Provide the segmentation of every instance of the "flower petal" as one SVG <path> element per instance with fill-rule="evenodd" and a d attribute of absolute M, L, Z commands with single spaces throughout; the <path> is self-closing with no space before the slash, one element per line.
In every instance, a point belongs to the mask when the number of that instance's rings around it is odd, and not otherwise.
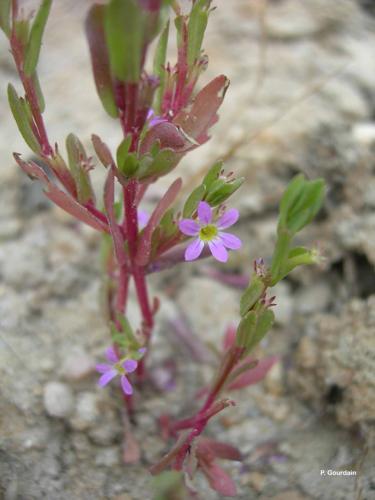
<path fill-rule="evenodd" d="M 198 205 L 197 212 L 198 210 L 198 216 L 201 223 L 206 224 L 210 224 L 212 219 L 212 210 L 210 206 L 207 202 L 201 201 Z"/>
<path fill-rule="evenodd" d="M 190 219 L 184 219 L 179 222 L 179 228 L 182 233 L 189 236 L 194 236 L 198 234 L 199 232 L 199 225 L 194 220 Z"/>
<path fill-rule="evenodd" d="M 148 349 L 144 347 L 139 349 L 138 348 L 138 353 L 142 354 L 143 356 L 146 352 L 147 350 Z"/>
<path fill-rule="evenodd" d="M 224 229 L 229 227 L 236 223 L 239 217 L 239 211 L 236 209 L 232 208 L 224 213 L 217 221 L 217 227 L 220 229 Z"/>
<path fill-rule="evenodd" d="M 109 362 L 115 363 L 119 361 L 118 355 L 117 354 L 113 346 L 110 346 L 106 351 L 106 356 Z"/>
<path fill-rule="evenodd" d="M 131 395 L 133 393 L 133 389 L 129 381 L 125 375 L 122 375 L 121 378 L 121 384 L 123 392 L 127 395 Z"/>
<path fill-rule="evenodd" d="M 115 369 L 111 369 L 103 374 L 99 379 L 98 384 L 100 387 L 104 387 L 106 385 L 117 375 L 117 371 Z"/>
<path fill-rule="evenodd" d="M 216 238 L 216 239 L 209 242 L 208 243 L 211 252 L 214 258 L 221 262 L 227 262 L 228 258 L 228 253 L 224 245 L 219 238 Z"/>
<path fill-rule="evenodd" d="M 134 372 L 132 371 L 136 370 L 138 363 L 136 360 L 131 359 L 127 359 L 123 364 L 124 369 L 129 373 Z"/>
<path fill-rule="evenodd" d="M 197 259 L 200 255 L 204 247 L 204 242 L 202 241 L 198 238 L 193 241 L 193 242 L 189 244 L 185 251 L 185 260 L 187 261 L 191 261 Z"/>
<path fill-rule="evenodd" d="M 236 250 L 242 247 L 242 241 L 236 236 L 232 234 L 224 232 L 219 232 L 219 237 L 222 242 L 226 248 L 233 250 Z"/>
<path fill-rule="evenodd" d="M 111 367 L 113 366 L 106 364 L 97 364 L 95 367 L 96 371 L 98 371 L 100 373 L 105 373 L 113 368 Z"/>
<path fill-rule="evenodd" d="M 148 222 L 150 218 L 150 216 L 147 212 L 143 210 L 139 210 L 138 213 L 138 225 L 140 230 L 144 229 Z"/>

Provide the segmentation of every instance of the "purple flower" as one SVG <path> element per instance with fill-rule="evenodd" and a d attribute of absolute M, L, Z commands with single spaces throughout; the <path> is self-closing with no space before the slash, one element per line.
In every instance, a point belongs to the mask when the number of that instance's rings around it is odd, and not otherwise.
<path fill-rule="evenodd" d="M 239 217 L 239 212 L 235 209 L 231 209 L 222 214 L 214 224 L 212 221 L 212 210 L 210 206 L 207 202 L 201 201 L 198 205 L 198 221 L 191 219 L 184 219 L 179 222 L 179 228 L 182 233 L 189 236 L 198 236 L 192 243 L 189 244 L 185 252 L 185 261 L 191 261 L 197 259 L 201 254 L 205 244 L 207 243 L 214 258 L 221 262 L 225 262 L 229 259 L 227 249 L 236 250 L 240 248 L 242 244 L 241 240 L 237 237 L 229 233 L 221 231 L 236 223 Z"/>
<path fill-rule="evenodd" d="M 150 108 L 147 115 L 147 118 L 149 126 L 152 127 L 160 123 L 162 123 L 168 121 L 168 120 L 162 117 L 163 116 L 156 115 L 152 108 Z"/>
<path fill-rule="evenodd" d="M 126 395 L 130 395 L 133 393 L 133 389 L 127 377 L 127 374 L 134 372 L 138 365 L 138 361 L 134 359 L 124 358 L 120 359 L 112 346 L 106 350 L 106 357 L 111 364 L 100 364 L 96 365 L 96 370 L 102 374 L 98 382 L 99 387 L 103 387 L 109 383 L 114 378 L 118 375 L 120 375 L 120 379 L 122 390 Z M 142 348 L 138 350 L 139 354 L 143 355 L 147 349 Z"/>
<path fill-rule="evenodd" d="M 138 213 L 138 221 L 139 229 L 141 230 L 145 228 L 150 218 L 150 216 L 147 212 L 143 210 L 139 210 Z"/>

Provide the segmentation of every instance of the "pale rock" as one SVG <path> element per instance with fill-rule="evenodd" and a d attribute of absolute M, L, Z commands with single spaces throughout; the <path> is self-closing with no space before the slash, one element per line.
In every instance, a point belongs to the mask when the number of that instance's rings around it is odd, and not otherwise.
<path fill-rule="evenodd" d="M 64 383 L 58 382 L 53 381 L 46 384 L 44 388 L 44 393 L 43 397 L 44 405 L 46 411 L 48 415 L 52 417 L 61 418 L 66 418 L 70 416 L 73 411 L 74 407 L 74 396 L 72 391 L 70 387 Z"/>
<path fill-rule="evenodd" d="M 75 347 L 71 352 L 64 355 L 64 360 L 61 369 L 61 373 L 62 377 L 69 381 L 77 381 L 81 380 L 85 378 L 93 372 L 95 364 L 92 358 L 84 349 L 80 347 Z"/>

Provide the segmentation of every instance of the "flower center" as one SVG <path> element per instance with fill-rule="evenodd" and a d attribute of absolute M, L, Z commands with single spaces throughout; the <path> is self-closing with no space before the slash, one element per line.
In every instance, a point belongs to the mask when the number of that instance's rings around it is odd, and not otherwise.
<path fill-rule="evenodd" d="M 214 224 L 210 224 L 200 228 L 199 237 L 202 241 L 207 242 L 212 240 L 217 236 L 218 232 L 217 228 Z"/>

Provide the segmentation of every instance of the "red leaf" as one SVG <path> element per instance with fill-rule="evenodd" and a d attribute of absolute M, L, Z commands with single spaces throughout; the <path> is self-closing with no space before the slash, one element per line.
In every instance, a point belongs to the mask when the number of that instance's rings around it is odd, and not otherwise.
<path fill-rule="evenodd" d="M 228 350 L 234 344 L 236 336 L 237 329 L 236 325 L 232 323 L 233 324 L 228 325 L 224 335 L 223 344 L 224 351 Z"/>
<path fill-rule="evenodd" d="M 181 178 L 177 178 L 171 185 L 154 210 L 144 230 L 140 239 L 136 259 L 137 265 L 144 266 L 149 262 L 151 250 L 152 235 L 159 223 L 165 213 L 175 200 L 181 188 L 182 184 Z"/>
<path fill-rule="evenodd" d="M 234 381 L 228 385 L 227 389 L 230 390 L 240 389 L 247 386 L 255 384 L 262 380 L 275 363 L 278 361 L 278 357 L 272 356 L 260 360 L 255 368 L 251 369 L 246 372 L 242 374 Z"/>
<path fill-rule="evenodd" d="M 114 246 L 116 257 L 118 262 L 120 266 L 124 266 L 126 263 L 126 257 L 124 247 L 124 239 L 120 229 L 117 223 L 114 211 L 114 169 L 112 166 L 109 170 L 104 190 L 104 204 L 106 211 L 110 230 Z"/>
<path fill-rule="evenodd" d="M 117 117 L 117 112 L 110 70 L 108 53 L 105 39 L 104 24 L 105 6 L 97 4 L 92 6 L 87 15 L 85 26 L 90 52 L 92 66 L 97 92 L 102 101 L 103 106 L 111 117 Z"/>
<path fill-rule="evenodd" d="M 106 224 L 95 216 L 86 208 L 78 203 L 71 195 L 64 192 L 57 188 L 49 179 L 43 169 L 33 162 L 24 162 L 18 154 L 14 154 L 14 158 L 20 166 L 30 178 L 39 180 L 45 184 L 47 189 L 44 192 L 46 196 L 54 203 L 77 219 L 98 230 L 107 232 L 108 228 Z"/>
<path fill-rule="evenodd" d="M 169 122 L 162 122 L 152 127 L 147 133 L 140 146 L 140 152 L 142 155 L 150 151 L 153 144 L 158 141 L 160 144 L 160 149 L 164 149 L 169 148 L 176 152 L 185 152 L 193 146 L 194 144 L 177 126 Z"/>
<path fill-rule="evenodd" d="M 208 132 L 209 128 L 218 120 L 217 112 L 223 100 L 230 81 L 224 75 L 220 75 L 213 80 L 200 91 L 196 96 L 190 110 L 181 110 L 177 115 L 173 121 L 174 125 L 179 125 L 189 137 L 191 137 L 201 145 L 209 139 Z"/>
<path fill-rule="evenodd" d="M 114 162 L 114 161 L 111 153 L 107 145 L 101 140 L 99 136 L 92 134 L 91 139 L 96 153 L 99 159 L 104 166 L 107 167 L 115 163 Z"/>
<path fill-rule="evenodd" d="M 205 437 L 201 437 L 198 444 L 198 448 L 197 453 L 206 453 L 207 451 L 213 454 L 215 457 L 229 460 L 238 461 L 242 461 L 242 456 L 239 450 L 235 447 L 231 445 L 221 442 Z"/>
<path fill-rule="evenodd" d="M 214 490 L 223 495 L 233 497 L 237 495 L 236 485 L 232 479 L 227 473 L 227 472 L 214 462 L 208 463 L 200 461 L 199 464 L 208 480 L 210 485 Z"/>

